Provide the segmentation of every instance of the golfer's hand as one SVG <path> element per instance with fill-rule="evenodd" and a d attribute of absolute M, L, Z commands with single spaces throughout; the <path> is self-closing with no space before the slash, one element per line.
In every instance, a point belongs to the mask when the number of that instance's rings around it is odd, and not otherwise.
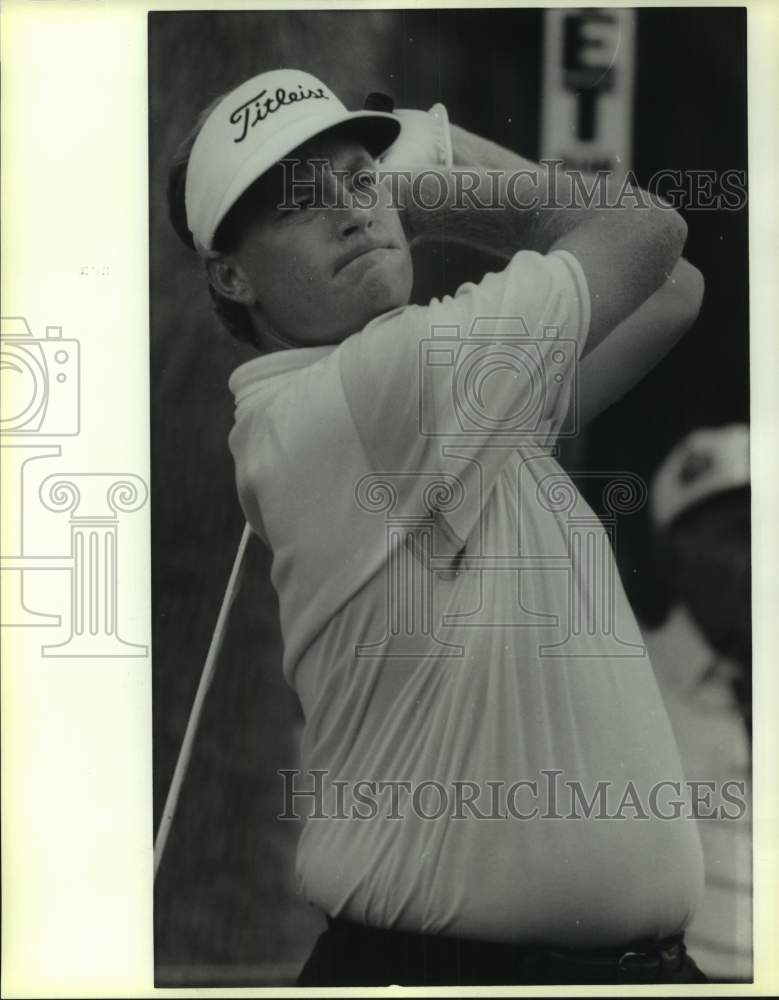
<path fill-rule="evenodd" d="M 419 193 L 419 186 L 417 177 L 419 169 L 397 168 L 397 172 L 390 177 L 387 173 L 379 174 L 381 185 L 389 202 L 397 209 L 408 244 L 412 245 L 424 236 L 424 227 L 421 223 L 420 212 L 415 204 L 415 191 Z"/>
<path fill-rule="evenodd" d="M 394 112 L 401 122 L 402 129 L 398 138 L 379 160 L 380 167 L 387 169 L 434 167 L 450 168 L 452 164 L 452 144 L 448 114 L 443 104 L 437 103 L 427 111 L 400 109 Z"/>

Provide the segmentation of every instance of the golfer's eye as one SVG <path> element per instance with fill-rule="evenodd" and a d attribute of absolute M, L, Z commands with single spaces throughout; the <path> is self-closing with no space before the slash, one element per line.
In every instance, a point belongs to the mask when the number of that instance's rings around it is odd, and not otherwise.
<path fill-rule="evenodd" d="M 316 200 L 312 192 L 298 195 L 293 198 L 293 210 L 297 210 L 304 211 L 314 206 Z"/>
<path fill-rule="evenodd" d="M 277 206 L 280 217 L 287 217 L 292 214 L 307 210 L 315 206 L 318 194 L 313 185 L 309 183 L 301 184 L 289 187 L 284 195 L 282 202 Z"/>
<path fill-rule="evenodd" d="M 368 190 L 376 186 L 378 182 L 378 174 L 376 169 L 373 165 L 360 168 L 351 176 L 351 189 L 357 192 Z"/>

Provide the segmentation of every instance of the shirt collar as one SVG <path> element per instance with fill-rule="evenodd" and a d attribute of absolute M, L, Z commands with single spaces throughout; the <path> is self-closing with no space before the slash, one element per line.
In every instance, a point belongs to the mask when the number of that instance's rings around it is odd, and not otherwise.
<path fill-rule="evenodd" d="M 229 387 L 235 398 L 236 404 L 257 388 L 258 384 L 271 378 L 307 367 L 322 359 L 334 350 L 337 345 L 325 345 L 321 346 L 283 350 L 260 356 L 244 363 L 234 370 L 229 379 Z"/>
<path fill-rule="evenodd" d="M 324 358 L 337 348 L 341 344 L 331 344 L 311 347 L 281 350 L 259 356 L 241 365 L 233 371 L 228 383 L 237 404 L 256 389 L 260 383 L 278 375 L 286 374 L 307 367 Z M 399 306 L 377 316 L 366 325 L 365 329 L 402 313 L 409 306 Z"/>

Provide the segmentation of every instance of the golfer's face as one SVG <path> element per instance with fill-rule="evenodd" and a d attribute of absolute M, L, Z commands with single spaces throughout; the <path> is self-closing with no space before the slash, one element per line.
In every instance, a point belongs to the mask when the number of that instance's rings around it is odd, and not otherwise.
<path fill-rule="evenodd" d="M 412 269 L 409 249 L 397 209 L 390 207 L 390 186 L 377 184 L 367 173 L 376 165 L 363 146 L 354 139 L 332 134 L 308 144 L 296 153 L 297 163 L 285 165 L 279 202 L 248 227 L 236 255 L 251 283 L 264 320 L 278 333 L 300 345 L 336 344 L 380 314 L 408 303 L 412 284 Z"/>

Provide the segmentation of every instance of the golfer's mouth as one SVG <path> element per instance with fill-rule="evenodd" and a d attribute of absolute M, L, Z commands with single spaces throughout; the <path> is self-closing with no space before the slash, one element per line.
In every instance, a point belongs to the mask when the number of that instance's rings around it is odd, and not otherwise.
<path fill-rule="evenodd" d="M 364 260 L 366 263 L 375 258 L 377 259 L 384 255 L 398 248 L 386 245 L 369 245 L 354 249 L 337 263 L 335 270 L 336 274 L 357 261 Z"/>

